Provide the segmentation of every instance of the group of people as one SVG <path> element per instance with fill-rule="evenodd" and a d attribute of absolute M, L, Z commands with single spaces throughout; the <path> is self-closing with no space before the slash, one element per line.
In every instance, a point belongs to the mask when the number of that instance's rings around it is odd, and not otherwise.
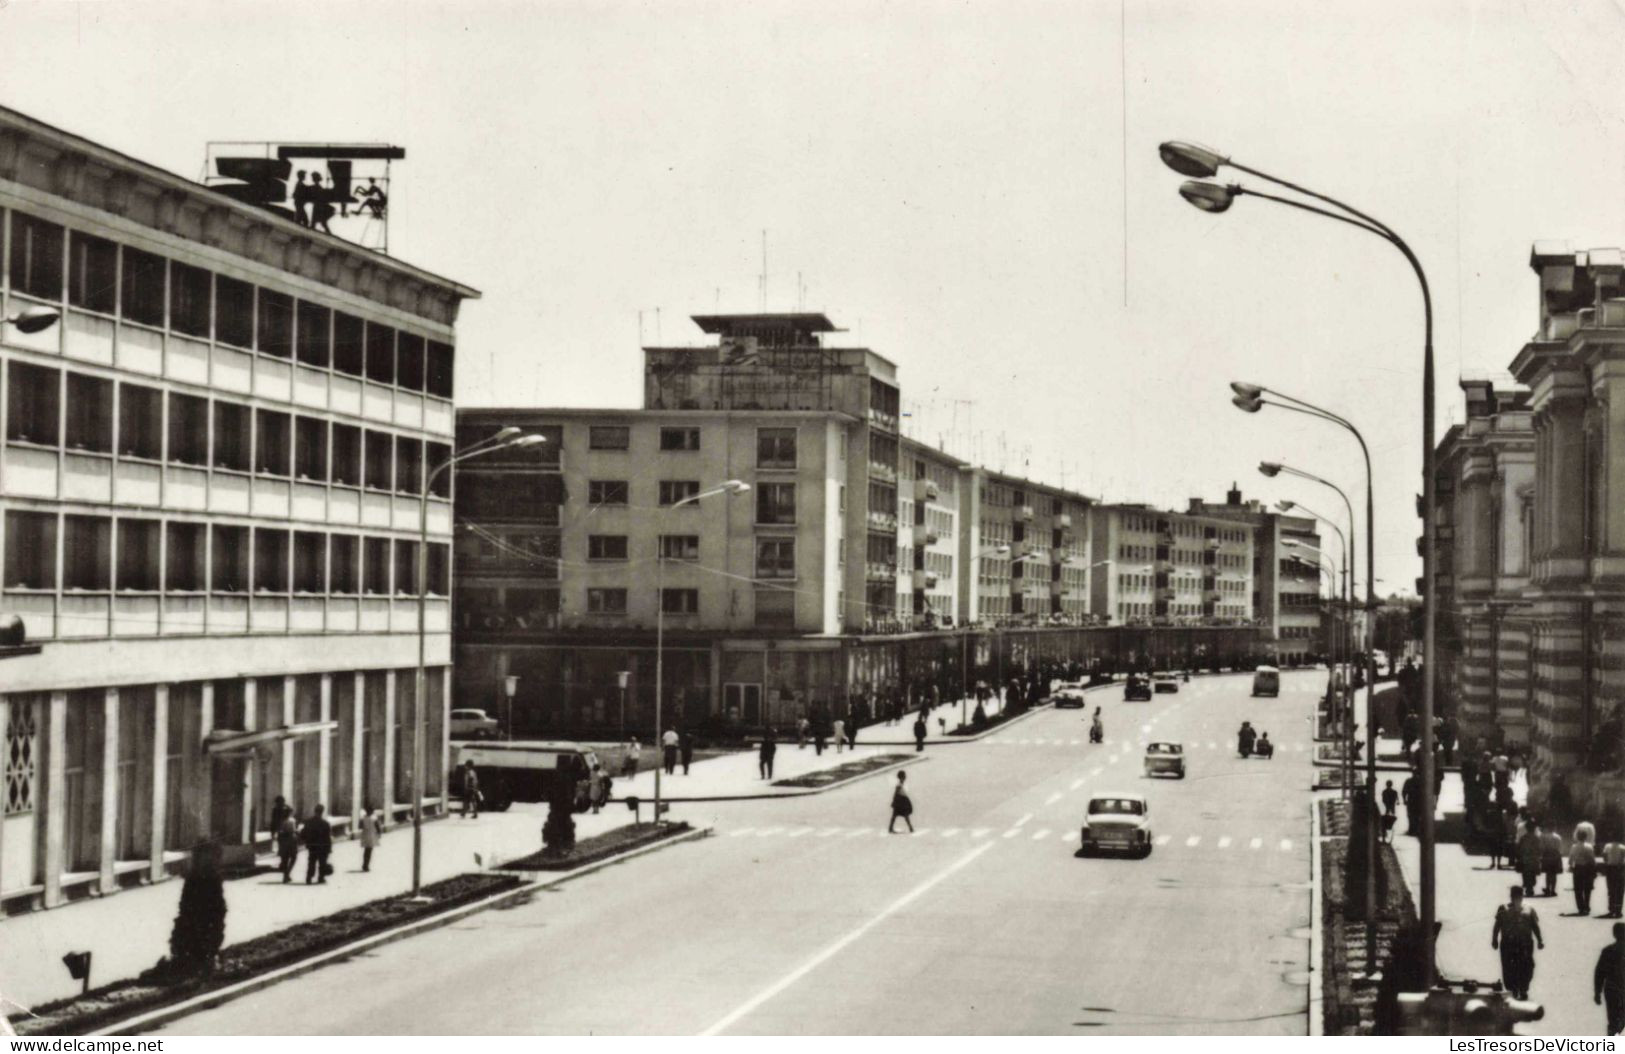
<path fill-rule="evenodd" d="M 1273 756 L 1274 745 L 1270 740 L 1267 731 L 1260 734 L 1251 725 L 1250 721 L 1244 720 L 1238 732 L 1238 753 L 1243 758 L 1255 755 L 1268 758 Z"/>
<path fill-rule="evenodd" d="M 332 825 L 325 817 L 325 806 L 317 804 L 310 816 L 301 823 L 297 822 L 295 809 L 280 795 L 275 798 L 270 814 L 270 822 L 279 860 L 279 869 L 284 883 L 291 883 L 293 871 L 302 846 L 307 856 L 306 884 L 324 884 L 333 871 L 329 860 L 333 843 Z M 362 871 L 369 871 L 373 853 L 380 841 L 383 827 L 382 817 L 376 809 L 368 808 L 362 815 L 358 831 L 363 851 Z"/>

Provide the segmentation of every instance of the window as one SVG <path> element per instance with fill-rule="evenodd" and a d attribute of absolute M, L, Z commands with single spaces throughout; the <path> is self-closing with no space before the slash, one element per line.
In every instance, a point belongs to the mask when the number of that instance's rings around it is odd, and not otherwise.
<path fill-rule="evenodd" d="M 794 469 L 797 464 L 797 434 L 795 428 L 758 428 L 758 467 L 765 469 Z"/>
<path fill-rule="evenodd" d="M 792 483 L 763 483 L 758 485 L 757 494 L 757 510 L 756 523 L 766 525 L 793 525 L 796 521 L 795 496 L 796 486 Z"/>
<path fill-rule="evenodd" d="M 627 610 L 627 590 L 623 588 L 589 588 L 587 592 L 587 609 L 590 614 L 625 614 Z"/>
<path fill-rule="evenodd" d="M 245 349 L 253 348 L 254 324 L 254 287 L 248 283 L 217 274 L 215 281 L 215 336 L 217 341 Z"/>
<path fill-rule="evenodd" d="M 683 481 L 661 480 L 659 484 L 659 505 L 664 506 L 670 506 L 694 497 L 698 494 L 700 489 L 698 481 Z"/>
<path fill-rule="evenodd" d="M 332 360 L 334 369 L 341 373 L 357 377 L 363 376 L 365 355 L 363 322 L 356 317 L 340 312 L 333 312 Z"/>
<path fill-rule="evenodd" d="M 157 591 L 160 587 L 161 523 L 156 520 L 122 518 L 117 521 L 117 572 L 116 587 L 118 591 Z"/>
<path fill-rule="evenodd" d="M 414 334 L 402 332 L 398 334 L 397 355 L 397 371 L 396 384 L 403 389 L 420 392 L 425 388 L 425 338 Z"/>
<path fill-rule="evenodd" d="M 53 514 L 12 510 L 5 513 L 4 588 L 55 590 L 57 583 L 57 517 Z"/>
<path fill-rule="evenodd" d="M 628 503 L 629 497 L 628 482 L 623 480 L 589 480 L 588 501 L 590 505 L 624 505 Z"/>
<path fill-rule="evenodd" d="M 359 592 L 359 540 L 356 536 L 335 534 L 329 537 L 329 587 L 331 592 L 337 594 L 353 594 Z"/>
<path fill-rule="evenodd" d="M 76 307 L 107 314 L 115 313 L 117 296 L 117 247 L 115 243 L 75 231 L 70 234 L 68 288 L 69 303 Z"/>
<path fill-rule="evenodd" d="M 795 597 L 792 591 L 781 589 L 773 590 L 758 590 L 755 595 L 755 624 L 756 628 L 794 629 L 795 616 L 794 605 Z"/>
<path fill-rule="evenodd" d="M 69 590 L 106 591 L 111 588 L 112 522 L 110 518 L 88 516 L 66 515 L 63 524 L 63 587 Z"/>
<path fill-rule="evenodd" d="M 437 468 L 444 469 L 430 481 L 430 495 L 447 500 L 451 497 L 452 481 L 452 469 L 447 467 L 453 453 L 451 447 L 443 443 L 426 442 L 425 447 L 426 464 L 424 473 L 431 473 Z"/>
<path fill-rule="evenodd" d="M 428 587 L 427 592 L 432 595 L 445 597 L 450 595 L 450 546 L 444 543 L 430 543 L 427 554 Z"/>
<path fill-rule="evenodd" d="M 391 386 L 395 380 L 395 332 L 392 328 L 368 322 L 366 326 L 365 349 L 365 373 L 368 380 Z"/>
<path fill-rule="evenodd" d="M 315 594 L 325 593 L 327 585 L 326 540 L 322 533 L 299 531 L 294 534 L 293 588 L 296 593 Z"/>
<path fill-rule="evenodd" d="M 297 359 L 301 364 L 318 368 L 327 368 L 331 360 L 331 309 L 300 300 L 297 305 Z"/>
<path fill-rule="evenodd" d="M 365 538 L 364 543 L 364 565 L 363 588 L 368 595 L 387 595 L 390 591 L 390 543 L 388 539 L 378 538 Z"/>
<path fill-rule="evenodd" d="M 678 428 L 662 427 L 660 431 L 660 450 L 665 451 L 696 451 L 700 449 L 700 430 L 696 428 Z"/>
<path fill-rule="evenodd" d="M 395 462 L 395 490 L 405 494 L 421 494 L 423 469 L 422 460 L 423 442 L 418 440 L 399 436 L 396 441 Z"/>
<path fill-rule="evenodd" d="M 212 275 L 207 270 L 172 261 L 170 279 L 170 328 L 176 332 L 207 339 L 210 335 Z"/>
<path fill-rule="evenodd" d="M 123 252 L 121 286 L 121 311 L 123 319 L 151 326 L 163 326 L 165 316 L 165 278 L 167 262 L 164 258 L 125 246 Z"/>
<path fill-rule="evenodd" d="M 589 426 L 589 450 L 629 450 L 630 429 L 626 426 Z"/>
<path fill-rule="evenodd" d="M 204 398 L 172 392 L 168 394 L 168 457 L 171 462 L 206 467 L 209 462 L 209 404 Z"/>
<path fill-rule="evenodd" d="M 162 458 L 163 429 L 162 412 L 163 407 L 162 394 L 159 390 L 130 384 L 120 384 L 119 396 L 118 452 L 121 456 L 158 460 Z"/>
<path fill-rule="evenodd" d="M 697 614 L 699 606 L 699 590 L 690 588 L 665 588 L 661 594 L 661 610 L 667 614 Z"/>
<path fill-rule="evenodd" d="M 795 575 L 795 539 L 765 538 L 757 540 L 756 561 L 756 577 L 760 579 L 793 579 Z"/>
<path fill-rule="evenodd" d="M 391 489 L 393 481 L 393 439 L 389 434 L 368 430 L 365 434 L 365 483 L 368 488 L 387 491 Z"/>
<path fill-rule="evenodd" d="M 393 544 L 395 590 L 397 594 L 415 595 L 418 591 L 417 560 L 417 542 L 397 539 Z"/>
<path fill-rule="evenodd" d="M 452 399 L 454 388 L 454 349 L 448 344 L 431 341 L 428 346 L 426 389 L 430 395 L 446 399 Z"/>
<path fill-rule="evenodd" d="M 173 592 L 196 592 L 204 590 L 206 585 L 206 545 L 205 524 L 171 521 L 166 526 L 165 590 Z"/>
<path fill-rule="evenodd" d="M 291 459 L 291 421 L 289 413 L 259 409 L 256 413 L 257 430 L 255 452 L 256 472 L 260 474 L 283 476 L 289 475 Z"/>
<path fill-rule="evenodd" d="M 359 487 L 362 481 L 361 430 L 356 426 L 334 423 L 331 427 L 331 478 L 333 483 L 346 486 Z"/>
<path fill-rule="evenodd" d="M 842 513 L 846 512 L 846 486 L 842 484 L 838 486 L 838 511 Z"/>
<path fill-rule="evenodd" d="M 220 525 L 211 525 L 211 593 L 246 593 L 249 587 L 249 533 L 247 527 Z"/>
<path fill-rule="evenodd" d="M 10 272 L 12 291 L 58 302 L 62 296 L 64 227 L 13 211 L 11 235 Z"/>
<path fill-rule="evenodd" d="M 250 471 L 252 464 L 251 455 L 251 416 L 249 408 L 242 405 L 220 401 L 215 401 L 214 408 L 213 460 L 216 468 L 242 472 Z"/>
<path fill-rule="evenodd" d="M 60 434 L 60 392 L 61 376 L 59 371 L 13 360 L 8 367 L 7 404 L 7 439 L 56 447 Z"/>
<path fill-rule="evenodd" d="M 254 528 L 254 566 L 253 571 L 254 591 L 258 593 L 285 593 L 289 591 L 289 531 L 281 529 Z"/>
<path fill-rule="evenodd" d="M 112 452 L 113 436 L 113 382 L 107 379 L 69 372 L 67 376 L 66 431 L 67 448 L 74 450 L 108 453 Z"/>
<path fill-rule="evenodd" d="M 294 453 L 295 473 L 299 479 L 324 482 L 328 479 L 327 459 L 328 449 L 328 423 L 320 418 L 296 417 L 295 422 L 295 449 Z"/>
<path fill-rule="evenodd" d="M 623 535 L 589 535 L 588 540 L 588 558 L 592 560 L 627 560 L 627 537 Z"/>
<path fill-rule="evenodd" d="M 261 288 L 259 292 L 259 302 L 258 351 L 287 360 L 293 358 L 293 300 L 290 296 Z"/>
<path fill-rule="evenodd" d="M 699 560 L 699 537 L 695 535 L 660 535 L 659 540 L 659 557 L 664 560 L 695 561 Z"/>

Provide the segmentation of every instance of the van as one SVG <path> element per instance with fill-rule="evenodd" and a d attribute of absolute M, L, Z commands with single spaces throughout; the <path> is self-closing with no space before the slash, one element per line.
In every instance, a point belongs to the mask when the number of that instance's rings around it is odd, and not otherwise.
<path fill-rule="evenodd" d="M 462 796 L 462 771 L 467 762 L 473 762 L 484 807 L 494 811 L 504 811 L 514 802 L 545 802 L 554 787 L 565 781 L 571 785 L 574 812 L 583 812 L 590 806 L 592 777 L 599 769 L 600 763 L 594 751 L 579 744 L 559 741 L 501 741 L 453 744 L 454 770 L 448 783 L 454 795 Z"/>
<path fill-rule="evenodd" d="M 1252 685 L 1251 696 L 1256 697 L 1266 695 L 1277 698 L 1279 694 L 1279 670 L 1272 666 L 1260 666 L 1256 668 Z"/>

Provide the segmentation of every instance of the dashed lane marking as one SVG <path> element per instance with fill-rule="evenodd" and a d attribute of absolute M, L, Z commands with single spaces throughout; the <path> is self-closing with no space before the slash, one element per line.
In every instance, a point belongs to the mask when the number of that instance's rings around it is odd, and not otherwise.
<path fill-rule="evenodd" d="M 948 838 L 954 837 L 959 833 L 961 829 L 956 827 L 944 829 L 940 832 L 941 837 Z"/>
<path fill-rule="evenodd" d="M 1016 821 L 1014 822 L 1013 827 L 1021 827 L 1031 820 L 1033 814 L 1029 813 L 1024 815 Z"/>
<path fill-rule="evenodd" d="M 1262 839 L 1257 837 L 1254 838 L 1249 841 L 1249 848 L 1252 850 L 1257 850 L 1261 848 L 1262 844 Z"/>
<path fill-rule="evenodd" d="M 1051 833 L 1051 829 L 1041 829 L 1033 833 L 1032 840 L 1037 841 L 1047 838 Z"/>
<path fill-rule="evenodd" d="M 1232 839 L 1228 836 L 1221 836 L 1218 841 L 1218 849 L 1228 849 L 1232 843 Z"/>
<path fill-rule="evenodd" d="M 1157 837 L 1154 843 L 1158 846 L 1166 846 L 1171 840 L 1171 836 L 1165 834 Z"/>
<path fill-rule="evenodd" d="M 1191 836 L 1186 839 L 1184 844 L 1188 848 L 1194 848 L 1201 842 L 1201 836 Z"/>
<path fill-rule="evenodd" d="M 785 829 L 780 826 L 772 826 L 774 827 L 760 828 L 756 832 L 759 837 L 767 837 L 781 832 Z"/>
<path fill-rule="evenodd" d="M 1292 840 L 1289 838 L 1283 838 L 1280 842 L 1280 851 L 1290 851 L 1292 847 Z"/>
<path fill-rule="evenodd" d="M 1004 833 L 1003 837 L 1007 839 L 1013 838 L 1022 833 L 1019 828 L 1011 828 Z"/>
<path fill-rule="evenodd" d="M 1059 791 L 1049 796 L 1046 800 L 1045 804 L 1048 805 L 1053 804 L 1061 799 L 1063 795 Z"/>
<path fill-rule="evenodd" d="M 749 826 L 731 830 L 727 832 L 729 836 L 737 837 L 747 835 L 755 831 L 756 827 Z"/>
<path fill-rule="evenodd" d="M 843 829 L 839 827 L 832 827 L 823 829 L 817 832 L 817 837 L 823 838 L 833 836 Z"/>
<path fill-rule="evenodd" d="M 795 838 L 813 833 L 814 829 L 810 827 L 803 827 L 792 830 L 787 833 L 787 837 Z"/>
<path fill-rule="evenodd" d="M 1079 790 L 1085 781 L 1082 777 L 1071 782 L 1070 789 L 1074 791 Z"/>
<path fill-rule="evenodd" d="M 845 837 L 850 838 L 860 837 L 870 833 L 870 829 L 866 828 L 860 828 L 849 832 Z"/>

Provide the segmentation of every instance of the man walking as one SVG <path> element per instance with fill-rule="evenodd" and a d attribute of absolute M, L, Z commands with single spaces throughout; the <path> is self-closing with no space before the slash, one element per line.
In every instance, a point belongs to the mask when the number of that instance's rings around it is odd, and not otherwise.
<path fill-rule="evenodd" d="M 1509 903 L 1498 908 L 1492 932 L 1492 949 L 1499 948 L 1502 968 L 1503 983 L 1514 998 L 1525 1000 L 1529 998 L 1529 988 L 1535 968 L 1534 951 L 1536 947 L 1545 948 L 1535 910 L 1523 906 L 1523 888 L 1514 885 L 1509 892 Z"/>
<path fill-rule="evenodd" d="M 1601 852 L 1601 868 L 1607 892 L 1607 911 L 1604 917 L 1617 919 L 1622 917 L 1622 907 L 1625 907 L 1625 846 L 1617 838 L 1605 844 Z"/>
<path fill-rule="evenodd" d="M 1605 1006 L 1607 1021 L 1607 1035 L 1613 1036 L 1625 1029 L 1625 923 L 1615 923 L 1612 928 L 1614 941 L 1602 949 L 1594 969 L 1594 1001 Z"/>
<path fill-rule="evenodd" d="M 307 854 L 307 872 L 306 883 L 325 884 L 329 869 L 328 862 L 332 844 L 331 826 L 324 816 L 324 806 L 317 804 L 314 809 L 312 816 L 306 821 L 301 832 Z"/>
<path fill-rule="evenodd" d="M 664 733 L 661 740 L 663 752 L 663 763 L 666 775 L 670 776 L 674 775 L 678 759 L 680 737 L 674 729 L 668 728 Z"/>
<path fill-rule="evenodd" d="M 1542 852 L 1541 847 L 1541 838 L 1536 824 L 1531 820 L 1524 824 L 1523 833 L 1519 836 L 1516 847 L 1518 868 L 1521 873 L 1523 896 L 1533 896 L 1540 869 Z"/>
<path fill-rule="evenodd" d="M 1389 817 L 1396 816 L 1396 808 L 1399 796 L 1393 786 L 1393 780 L 1387 780 L 1381 796 L 1384 814 Z"/>
<path fill-rule="evenodd" d="M 773 776 L 773 766 L 776 753 L 776 744 L 773 731 L 770 726 L 765 731 L 759 750 L 759 769 L 761 778 L 765 780 L 771 780 Z"/>
<path fill-rule="evenodd" d="M 465 761 L 462 772 L 462 806 L 459 818 L 471 816 L 477 819 L 480 799 L 479 780 L 473 760 L 469 759 Z"/>
<path fill-rule="evenodd" d="M 1420 823 L 1420 782 L 1418 773 L 1412 772 L 1402 786 L 1402 799 L 1407 812 L 1407 835 L 1417 836 Z"/>
<path fill-rule="evenodd" d="M 928 729 L 926 723 L 924 715 L 916 716 L 916 720 L 913 726 L 913 734 L 916 741 L 916 748 L 917 752 L 923 752 Z"/>
<path fill-rule="evenodd" d="M 1563 847 L 1561 837 L 1554 828 L 1543 831 L 1540 836 L 1541 865 L 1545 880 L 1542 892 L 1544 896 L 1555 897 L 1558 891 L 1559 877 L 1563 870 Z"/>
<path fill-rule="evenodd" d="M 684 776 L 688 775 L 694 757 L 695 747 L 692 735 L 686 728 L 679 734 L 679 750 Z"/>

